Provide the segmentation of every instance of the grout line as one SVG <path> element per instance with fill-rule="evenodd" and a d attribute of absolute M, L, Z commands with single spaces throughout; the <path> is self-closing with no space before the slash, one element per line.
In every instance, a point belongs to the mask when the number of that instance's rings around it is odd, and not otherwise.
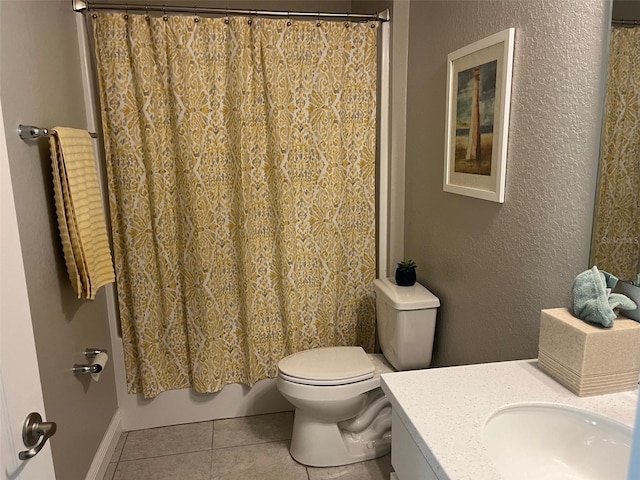
<path fill-rule="evenodd" d="M 128 438 L 128 432 L 122 432 L 121 434 L 121 438 L 123 434 L 124 436 L 124 440 L 122 446 L 118 455 L 117 456 L 116 463 L 119 462 L 125 449 Z"/>
<path fill-rule="evenodd" d="M 212 445 L 212 450 L 227 448 L 244 446 L 257 445 L 268 443 L 281 442 L 291 442 L 291 436 L 284 438 L 279 438 L 264 440 L 252 440 L 246 443 L 233 444 L 229 445 L 218 446 L 216 447 Z"/>
<path fill-rule="evenodd" d="M 211 446 L 211 450 L 213 450 L 215 430 L 215 421 L 212 421 L 212 433 Z"/>
<path fill-rule="evenodd" d="M 213 420 L 203 420 L 201 421 L 189 422 L 183 423 L 179 423 L 154 427 L 140 429 L 136 429 L 128 431 L 127 433 L 145 432 L 149 431 L 167 429 L 175 427 L 182 427 L 191 426 L 199 424 L 208 423 L 215 421 Z M 242 416 L 237 418 L 243 418 Z"/>
<path fill-rule="evenodd" d="M 240 419 L 244 419 L 263 416 L 273 415 L 288 414 L 286 413 L 294 414 L 295 410 L 284 410 L 282 411 L 274 412 L 249 415 L 238 416 L 234 417 L 229 417 L 217 418 L 209 421 L 232 420 Z M 197 421 L 192 423 L 198 423 Z"/>
<path fill-rule="evenodd" d="M 129 459 L 119 460 L 118 463 L 129 462 L 143 460 L 159 458 L 173 456 L 182 455 L 186 455 L 203 452 L 211 452 L 212 450 L 208 448 L 204 448 L 204 449 L 188 451 L 186 452 L 180 452 L 165 454 L 155 455 Z"/>
<path fill-rule="evenodd" d="M 250 446 L 262 445 L 270 443 L 282 443 L 289 442 L 290 444 L 290 438 L 287 439 L 271 440 L 259 442 L 251 443 L 246 443 L 235 445 L 231 445 L 219 447 L 212 448 L 212 451 L 221 450 L 232 448 L 237 448 L 241 447 Z"/>
<path fill-rule="evenodd" d="M 192 450 L 184 452 L 180 452 L 148 456 L 136 458 L 126 459 L 120 459 L 116 462 L 109 462 L 112 463 L 119 463 L 150 459 L 157 458 L 180 455 L 184 455 L 202 452 L 213 452 L 218 450 L 222 450 L 232 448 L 238 448 L 247 446 L 251 446 L 262 445 L 270 443 L 285 443 L 290 442 L 290 439 L 281 439 L 277 440 L 272 440 L 254 443 L 241 444 L 237 445 L 231 445 L 222 447 L 210 448 L 205 448 L 197 450 Z"/>
<path fill-rule="evenodd" d="M 99 480 L 112 480 L 114 479 L 117 468 L 118 462 L 110 462 L 109 465 L 115 465 L 115 466 L 112 473 L 111 472 L 111 476 L 107 478 L 106 475 L 107 471 L 105 471 L 105 475 L 100 479 L 96 479 Z"/>

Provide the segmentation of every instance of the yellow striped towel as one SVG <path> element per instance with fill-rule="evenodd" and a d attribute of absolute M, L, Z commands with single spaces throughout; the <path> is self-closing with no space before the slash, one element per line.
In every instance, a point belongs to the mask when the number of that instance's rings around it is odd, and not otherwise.
<path fill-rule="evenodd" d="M 72 286 L 79 298 L 94 299 L 97 291 L 100 287 L 115 280 L 112 258 L 108 240 L 104 213 L 91 137 L 87 131 L 55 126 L 50 137 L 50 143 L 56 211 L 65 260 Z"/>

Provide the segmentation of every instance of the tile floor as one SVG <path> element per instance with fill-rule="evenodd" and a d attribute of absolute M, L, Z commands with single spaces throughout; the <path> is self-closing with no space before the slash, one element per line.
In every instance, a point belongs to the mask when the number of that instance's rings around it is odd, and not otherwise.
<path fill-rule="evenodd" d="M 361 480 L 388 480 L 391 470 L 390 455 L 378 459 L 342 467 L 328 468 L 318 468 L 306 467 L 295 462 L 289 455 L 288 448 L 293 422 L 293 412 L 280 413 L 211 421 L 128 432 L 122 434 L 105 475 L 104 480 L 275 480 L 321 480 L 338 479 Z"/>

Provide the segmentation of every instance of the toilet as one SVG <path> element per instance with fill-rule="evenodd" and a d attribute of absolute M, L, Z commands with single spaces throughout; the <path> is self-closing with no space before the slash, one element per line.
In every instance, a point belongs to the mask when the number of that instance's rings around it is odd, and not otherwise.
<path fill-rule="evenodd" d="M 284 358 L 278 364 L 277 389 L 296 408 L 290 448 L 291 457 L 303 465 L 322 467 L 345 465 L 379 457 L 389 453 L 391 446 L 391 407 L 380 387 L 380 374 L 401 370 L 427 368 L 431 362 L 437 309 L 440 305 L 439 299 L 419 283 L 409 287 L 397 286 L 392 278 L 374 279 L 373 287 L 376 297 L 377 332 L 382 354 L 368 354 L 360 347 L 349 346 L 317 348 L 295 353 Z"/>

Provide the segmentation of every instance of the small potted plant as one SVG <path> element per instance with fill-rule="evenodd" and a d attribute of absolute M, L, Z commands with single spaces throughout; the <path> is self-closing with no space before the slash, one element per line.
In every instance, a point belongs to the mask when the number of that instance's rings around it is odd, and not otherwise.
<path fill-rule="evenodd" d="M 412 260 L 404 260 L 399 262 L 396 270 L 395 276 L 396 284 L 399 286 L 413 286 L 416 281 L 416 270 L 417 264 Z"/>

